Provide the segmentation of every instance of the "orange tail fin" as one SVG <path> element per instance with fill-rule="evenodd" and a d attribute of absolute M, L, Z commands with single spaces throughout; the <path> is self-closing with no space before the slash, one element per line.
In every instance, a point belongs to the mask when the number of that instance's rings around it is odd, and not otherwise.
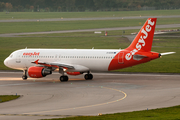
<path fill-rule="evenodd" d="M 128 48 L 126 48 L 126 50 L 130 50 L 130 51 L 135 49 L 136 52 L 136 50 L 139 51 L 146 52 L 151 51 L 152 45 L 154 34 L 156 22 L 157 18 L 149 18 L 145 23 L 135 38 Z"/>
<path fill-rule="evenodd" d="M 151 52 L 152 45 L 154 34 L 156 22 L 157 18 L 149 18 L 145 23 L 133 41 L 128 48 L 125 49 L 120 51 L 114 58 L 109 65 L 108 70 L 113 70 L 120 69 L 132 66 L 143 63 L 147 62 L 154 59 L 159 58 L 160 54 L 159 53 Z"/>

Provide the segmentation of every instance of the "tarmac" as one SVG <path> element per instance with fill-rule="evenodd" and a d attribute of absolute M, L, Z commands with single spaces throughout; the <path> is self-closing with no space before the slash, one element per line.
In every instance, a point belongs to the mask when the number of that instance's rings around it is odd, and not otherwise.
<path fill-rule="evenodd" d="M 26 37 L 26 36 L 21 36 L 23 35 L 31 35 L 42 34 L 46 34 L 61 33 L 66 33 L 81 32 L 88 32 L 101 31 L 105 31 L 120 30 L 128 30 L 135 29 L 139 29 L 143 26 L 131 26 L 129 27 L 122 27 L 108 28 L 104 28 L 90 29 L 86 29 L 74 30 L 70 30 L 54 31 L 38 32 L 34 32 L 18 33 L 10 33 L 0 34 L 0 37 Z M 165 25 L 156 25 L 156 28 L 175 28 L 180 27 L 180 24 L 169 24 Z M 135 35 L 130 35 L 133 36 Z M 34 37 L 33 35 L 32 37 Z M 27 36 L 28 37 L 30 36 Z"/>
<path fill-rule="evenodd" d="M 160 108 L 168 107 L 172 106 L 179 105 L 180 97 L 180 75 L 176 74 L 134 74 L 126 73 L 128 74 L 114 73 L 93 73 L 95 79 L 91 80 L 84 80 L 83 75 L 77 76 L 69 76 L 70 80 L 67 82 L 60 82 L 59 79 L 60 74 L 56 72 L 46 77 L 38 79 L 29 78 L 29 79 L 25 81 L 21 79 L 22 72 L 0 72 L 0 95 L 21 95 L 21 97 L 15 100 L 7 102 L 0 103 L 0 119 L 5 120 L 3 119 L 9 120 L 13 119 L 24 120 L 22 119 L 30 120 L 56 118 L 76 116 L 89 116 L 101 114 L 106 114 L 126 112 Z"/>

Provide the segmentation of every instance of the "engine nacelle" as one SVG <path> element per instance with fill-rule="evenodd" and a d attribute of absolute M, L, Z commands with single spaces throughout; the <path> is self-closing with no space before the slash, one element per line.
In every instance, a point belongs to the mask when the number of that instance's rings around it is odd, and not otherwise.
<path fill-rule="evenodd" d="M 77 72 L 65 72 L 69 75 L 79 75 L 83 73 Z"/>
<path fill-rule="evenodd" d="M 29 67 L 28 71 L 28 75 L 33 78 L 38 78 L 45 77 L 47 75 L 52 74 L 52 71 L 44 68 L 45 67 L 41 67 L 31 66 L 33 67 Z"/>

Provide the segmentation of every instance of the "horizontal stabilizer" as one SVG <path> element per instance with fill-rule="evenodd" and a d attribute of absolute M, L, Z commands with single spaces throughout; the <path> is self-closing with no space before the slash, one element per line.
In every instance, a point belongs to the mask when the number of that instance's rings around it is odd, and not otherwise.
<path fill-rule="evenodd" d="M 161 56 L 171 54 L 177 53 L 175 52 L 167 52 L 165 53 L 160 53 Z"/>
<path fill-rule="evenodd" d="M 136 54 L 138 55 L 133 55 L 133 59 L 136 60 L 140 60 L 147 57 L 147 56 Z"/>

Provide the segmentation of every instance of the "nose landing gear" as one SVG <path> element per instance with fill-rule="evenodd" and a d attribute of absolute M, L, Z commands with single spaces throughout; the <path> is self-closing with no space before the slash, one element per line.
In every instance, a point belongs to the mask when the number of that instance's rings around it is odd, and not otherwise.
<path fill-rule="evenodd" d="M 27 70 L 23 70 L 23 74 L 22 78 L 23 80 L 27 80 L 28 76 L 27 78 Z"/>

